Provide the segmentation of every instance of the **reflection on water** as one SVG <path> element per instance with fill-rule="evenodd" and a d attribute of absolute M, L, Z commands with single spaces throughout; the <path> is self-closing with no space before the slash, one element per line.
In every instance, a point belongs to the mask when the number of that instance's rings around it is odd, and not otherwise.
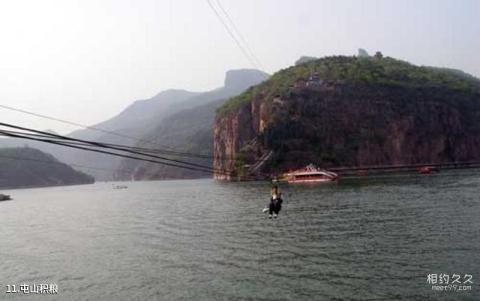
<path fill-rule="evenodd" d="M 2 286 L 9 284 L 58 283 L 58 296 L 25 296 L 18 294 L 2 294 L 2 299 L 90 300 L 332 300 L 478 300 L 480 272 L 480 203 L 479 199 L 480 175 L 477 171 L 456 171 L 424 176 L 395 176 L 345 180 L 318 186 L 295 186 L 281 184 L 285 203 L 278 219 L 270 220 L 261 211 L 268 201 L 269 183 L 219 183 L 209 180 L 202 180 L 128 183 L 129 189 L 114 190 L 109 183 L 80 186 L 5 191 L 16 200 L 0 203 L 0 278 Z M 434 292 L 426 281 L 430 273 L 472 274 L 475 285 L 469 293 Z"/>

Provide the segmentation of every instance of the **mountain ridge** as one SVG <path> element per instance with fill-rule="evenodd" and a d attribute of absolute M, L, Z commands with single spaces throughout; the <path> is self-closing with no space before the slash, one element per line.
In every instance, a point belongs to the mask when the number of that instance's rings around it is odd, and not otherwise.
<path fill-rule="evenodd" d="M 75 170 L 67 164 L 61 162 L 53 156 L 37 149 L 26 147 L 21 148 L 0 148 L 0 188 L 21 188 L 34 187 L 57 186 L 68 185 L 89 184 L 94 183 L 94 178 L 82 172 Z"/>
<path fill-rule="evenodd" d="M 158 93 L 151 98 L 135 101 L 118 114 L 102 122 L 91 126 L 92 129 L 83 129 L 75 131 L 67 135 L 72 138 L 133 146 L 146 141 L 155 140 L 155 134 L 161 125 L 164 119 L 184 110 L 189 110 L 219 99 L 225 99 L 240 93 L 246 88 L 263 80 L 267 77 L 266 73 L 253 69 L 228 70 L 225 74 L 224 86 L 206 92 L 192 92 L 180 89 L 169 89 Z M 20 139 L 0 139 L 0 147 L 17 147 L 27 145 L 51 154 L 60 160 L 69 164 L 91 166 L 102 169 L 82 170 L 91 173 L 99 180 L 111 180 L 119 176 L 116 171 L 121 164 L 122 159 L 108 155 L 70 149 L 60 146 Z M 153 148 L 159 148 L 162 142 L 158 141 L 153 143 L 140 144 L 144 147 Z M 122 178 L 129 179 L 130 175 L 123 172 Z M 115 132 L 117 135 L 105 132 Z M 94 130 L 93 128 L 101 129 L 101 131 Z M 211 119 L 213 120 L 213 113 Z"/>
<path fill-rule="evenodd" d="M 477 121 L 480 116 L 480 81 L 472 76 L 442 68 L 416 66 L 407 62 L 383 56 L 378 51 L 375 56 L 366 58 L 339 56 L 321 58 L 284 69 L 272 75 L 270 79 L 229 100 L 217 109 L 214 128 L 214 169 L 234 171 L 235 176 L 214 175 L 218 179 L 231 179 L 246 176 L 263 176 L 312 163 L 325 167 L 380 165 L 402 164 L 480 159 L 480 126 Z M 272 159 L 264 164 L 258 175 L 250 174 L 248 168 L 267 152 L 273 153 Z"/>
<path fill-rule="evenodd" d="M 182 110 L 167 117 L 150 130 L 136 146 L 141 147 L 153 147 L 144 141 L 150 141 L 180 151 L 213 156 L 213 123 L 216 109 L 229 98 L 240 93 L 252 85 L 257 84 L 268 78 L 268 74 L 254 69 L 241 69 L 226 72 L 225 87 L 216 89 L 204 93 L 198 96 L 200 105 Z M 212 176 L 211 174 L 159 165 L 146 162 L 139 162 L 134 160 L 126 159 L 121 162 L 119 169 L 126 172 L 118 173 L 115 178 L 124 180 L 133 178 L 137 180 L 199 178 Z M 212 167 L 212 158 L 188 158 L 173 156 L 171 158 Z"/>

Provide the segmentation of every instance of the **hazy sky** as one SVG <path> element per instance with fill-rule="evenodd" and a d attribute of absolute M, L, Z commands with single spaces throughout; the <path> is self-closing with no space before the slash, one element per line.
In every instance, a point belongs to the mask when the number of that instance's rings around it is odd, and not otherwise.
<path fill-rule="evenodd" d="M 148 98 L 165 89 L 178 88 L 200 91 L 222 86 L 225 70 L 252 67 L 222 26 L 205 0 L 55 0 L 0 0 L 0 103 L 86 124 L 94 124 L 115 115 L 134 100 Z M 232 18 L 266 71 L 272 73 L 291 64 L 302 55 L 323 56 L 337 54 L 355 54 L 360 46 L 372 53 L 379 49 L 386 55 L 406 60 L 416 64 L 452 67 L 480 76 L 480 0 L 359 1 L 285 0 L 219 0 Z M 65 133 L 77 128 L 0 109 L 1 120 L 42 129 L 50 128 Z"/>

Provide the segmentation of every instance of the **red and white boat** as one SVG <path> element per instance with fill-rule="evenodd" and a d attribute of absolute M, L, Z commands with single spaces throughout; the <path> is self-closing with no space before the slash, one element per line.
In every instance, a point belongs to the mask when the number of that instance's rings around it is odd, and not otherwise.
<path fill-rule="evenodd" d="M 334 181 L 338 179 L 338 174 L 323 169 L 317 168 L 314 164 L 309 164 L 304 168 L 289 172 L 285 174 L 286 180 L 290 183 L 310 183 L 329 182 Z"/>
<path fill-rule="evenodd" d="M 429 174 L 434 172 L 438 172 L 440 170 L 436 167 L 430 166 L 424 166 L 418 169 L 418 171 L 419 173 L 424 174 Z"/>

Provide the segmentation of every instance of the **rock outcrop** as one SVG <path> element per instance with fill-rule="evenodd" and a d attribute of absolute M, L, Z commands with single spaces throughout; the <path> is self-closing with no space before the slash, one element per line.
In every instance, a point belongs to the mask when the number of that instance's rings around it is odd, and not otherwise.
<path fill-rule="evenodd" d="M 474 78 L 468 80 L 453 73 L 442 72 L 429 68 L 416 66 L 389 58 L 377 58 L 333 57 L 322 59 L 278 72 L 268 81 L 231 100 L 218 110 L 214 127 L 214 169 L 225 171 L 215 174 L 216 179 L 228 179 L 262 177 L 311 163 L 324 167 L 342 167 L 407 164 L 462 162 L 480 159 L 480 81 Z M 259 160 L 263 165 L 250 174 L 252 165 L 258 165 Z M 274 154 L 266 160 L 262 159 L 270 152 Z M 302 78 L 302 84 L 296 84 Z"/>

